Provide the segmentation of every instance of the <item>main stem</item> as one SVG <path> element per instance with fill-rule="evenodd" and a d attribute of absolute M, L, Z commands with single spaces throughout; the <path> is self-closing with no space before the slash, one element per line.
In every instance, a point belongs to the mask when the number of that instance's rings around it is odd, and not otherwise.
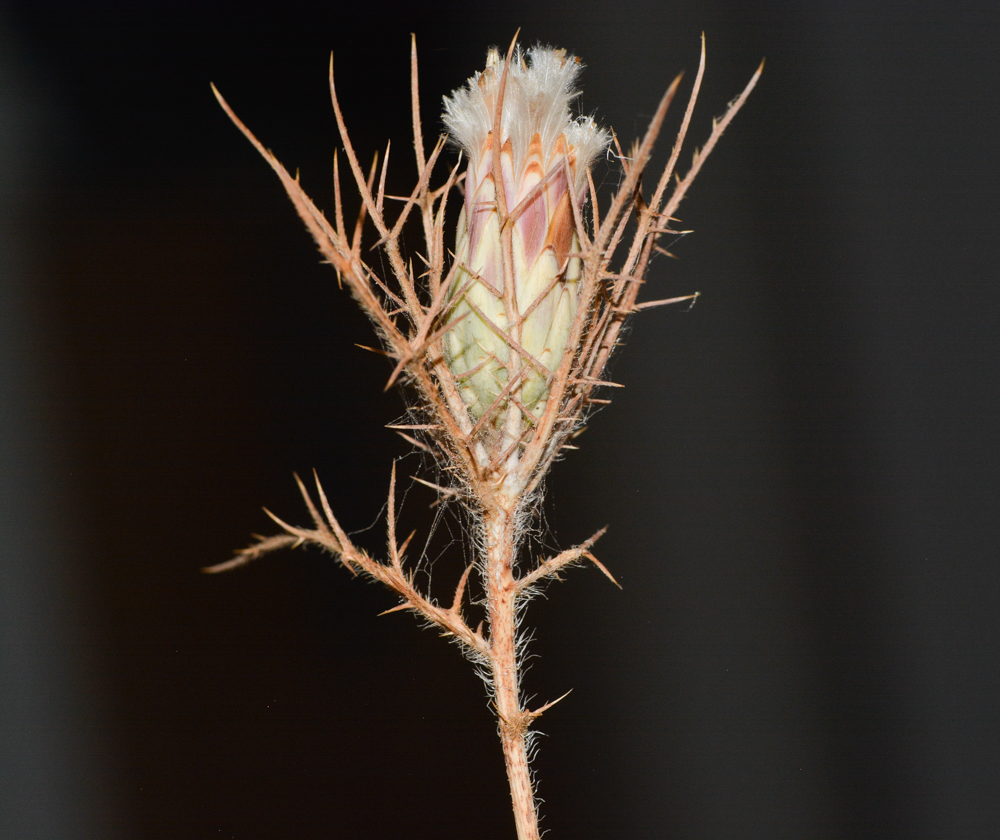
<path fill-rule="evenodd" d="M 514 567 L 517 546 L 516 523 L 516 502 L 512 500 L 484 512 L 486 544 L 487 607 L 489 626 L 491 663 L 499 730 L 509 781 L 518 840 L 539 840 L 538 820 L 528 763 L 526 739 L 532 716 L 521 708 L 519 693 L 519 665 L 517 656 L 515 611 L 517 594 Z"/>

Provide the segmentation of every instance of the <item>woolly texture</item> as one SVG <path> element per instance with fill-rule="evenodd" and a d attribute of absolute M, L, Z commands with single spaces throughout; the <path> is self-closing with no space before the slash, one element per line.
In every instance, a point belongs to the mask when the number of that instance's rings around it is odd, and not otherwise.
<path fill-rule="evenodd" d="M 567 143 L 575 149 L 577 162 L 575 192 L 579 194 L 583 187 L 587 169 L 610 142 L 610 133 L 598 127 L 591 117 L 582 115 L 573 119 L 569 109 L 570 102 L 577 97 L 576 80 L 584 66 L 578 58 L 561 49 L 537 46 L 528 49 L 525 55 L 518 46 L 514 54 L 507 79 L 501 123 L 502 143 L 509 138 L 512 143 L 514 171 L 520 171 L 534 132 L 540 133 L 543 156 L 550 157 L 558 136 L 564 135 Z M 443 120 L 453 140 L 461 146 L 469 158 L 471 171 L 478 168 L 485 142 L 492 129 L 503 60 L 497 49 L 492 47 L 488 53 L 485 70 L 471 77 L 466 86 L 445 97 Z"/>

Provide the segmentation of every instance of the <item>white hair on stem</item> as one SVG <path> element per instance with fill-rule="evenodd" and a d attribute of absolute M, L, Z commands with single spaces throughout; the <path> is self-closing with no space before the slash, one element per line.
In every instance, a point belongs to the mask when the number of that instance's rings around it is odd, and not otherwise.
<path fill-rule="evenodd" d="M 411 97 L 418 182 L 396 215 L 383 200 L 387 157 L 366 175 L 349 137 L 330 66 L 331 99 L 348 169 L 363 203 L 357 223 L 345 224 L 338 159 L 334 157 L 334 212 L 329 218 L 308 198 L 301 185 L 236 116 L 216 89 L 222 108 L 275 171 L 320 250 L 372 322 L 394 367 L 388 384 L 403 380 L 416 397 L 416 422 L 389 426 L 436 460 L 450 487 L 427 482 L 442 498 L 460 500 L 472 520 L 469 542 L 475 557 L 458 582 L 450 603 L 436 601 L 414 576 L 421 567 L 405 557 L 412 536 L 397 539 L 395 463 L 389 480 L 386 558 L 372 557 L 341 527 L 315 471 L 312 488 L 295 476 L 313 526 L 296 527 L 268 512 L 282 533 L 260 538 L 229 561 L 204 570 L 221 573 L 280 549 L 311 545 L 334 555 L 350 572 L 382 583 L 398 596 L 398 605 L 385 612 L 408 611 L 459 644 L 485 683 L 497 718 L 518 840 L 540 840 L 535 779 L 530 769 L 535 721 L 563 697 L 533 707 L 521 691 L 520 676 L 531 634 L 520 622 L 529 597 L 571 565 L 588 562 L 615 581 L 591 550 L 605 528 L 580 544 L 529 564 L 520 563 L 549 468 L 594 406 L 607 404 L 594 390 L 616 385 L 606 380 L 608 359 L 622 340 L 622 329 L 633 313 L 697 296 L 636 302 L 659 238 L 681 233 L 672 228 L 673 215 L 714 147 L 759 80 L 763 64 L 719 120 L 685 175 L 676 171 L 705 69 L 704 38 L 698 70 L 671 154 L 653 189 L 644 195 L 642 179 L 680 80 L 679 75 L 663 95 L 646 132 L 629 157 L 621 157 L 623 180 L 609 205 L 599 215 L 588 167 L 612 137 L 589 117 L 570 114 L 581 64 L 566 52 L 538 46 L 523 53 L 512 44 L 505 60 L 492 49 L 485 69 L 445 100 L 445 123 L 470 160 L 465 175 L 454 166 L 442 184 L 432 187 L 432 176 L 445 142 L 442 137 L 428 155 L 421 127 L 415 38 L 411 46 Z M 401 248 L 404 225 L 412 212 L 423 221 L 426 271 L 415 275 Z M 464 177 L 465 200 L 452 260 L 445 245 L 446 199 Z M 375 266 L 361 242 L 366 222 L 376 228 L 381 263 Z M 482 596 L 474 599 L 466 585 L 475 571 Z M 501 114 L 495 108 L 504 85 Z"/>

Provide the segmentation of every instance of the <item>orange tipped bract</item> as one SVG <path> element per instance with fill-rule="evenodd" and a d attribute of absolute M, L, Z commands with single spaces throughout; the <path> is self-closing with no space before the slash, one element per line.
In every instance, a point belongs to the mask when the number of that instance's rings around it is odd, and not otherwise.
<path fill-rule="evenodd" d="M 575 226 L 583 208 L 590 162 L 609 142 L 609 135 L 588 117 L 573 118 L 568 110 L 581 64 L 562 50 L 535 48 L 523 58 L 518 51 L 508 67 L 499 121 L 496 107 L 505 65 L 495 49 L 489 52 L 486 69 L 445 100 L 445 122 L 468 156 L 464 205 L 458 225 L 456 255 L 459 267 L 452 285 L 449 321 L 454 323 L 444 342 L 449 367 L 460 384 L 462 397 L 475 421 L 492 410 L 491 421 L 499 425 L 511 398 L 537 417 L 548 393 L 549 376 L 561 363 L 577 310 L 580 273 L 580 248 Z M 499 122 L 500 140 L 494 135 Z"/>

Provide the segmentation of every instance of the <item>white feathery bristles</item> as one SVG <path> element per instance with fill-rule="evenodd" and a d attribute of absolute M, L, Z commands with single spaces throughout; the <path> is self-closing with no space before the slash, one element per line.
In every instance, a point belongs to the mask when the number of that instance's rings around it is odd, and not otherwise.
<path fill-rule="evenodd" d="M 518 46 L 512 58 L 505 89 L 501 126 L 500 147 L 509 138 L 512 144 L 514 172 L 519 172 L 532 137 L 537 132 L 541 138 L 543 154 L 548 159 L 560 134 L 575 148 L 577 194 L 595 157 L 605 149 L 610 141 L 610 132 L 599 128 L 590 116 L 572 117 L 568 104 L 580 94 L 574 83 L 583 66 L 577 58 L 560 49 L 536 46 L 528 49 L 525 55 Z M 485 70 L 471 77 L 466 86 L 445 97 L 443 119 L 454 141 L 463 148 L 470 160 L 470 171 L 476 171 L 487 137 L 493 127 L 496 98 L 503 69 L 503 59 L 494 47 L 489 51 Z"/>

